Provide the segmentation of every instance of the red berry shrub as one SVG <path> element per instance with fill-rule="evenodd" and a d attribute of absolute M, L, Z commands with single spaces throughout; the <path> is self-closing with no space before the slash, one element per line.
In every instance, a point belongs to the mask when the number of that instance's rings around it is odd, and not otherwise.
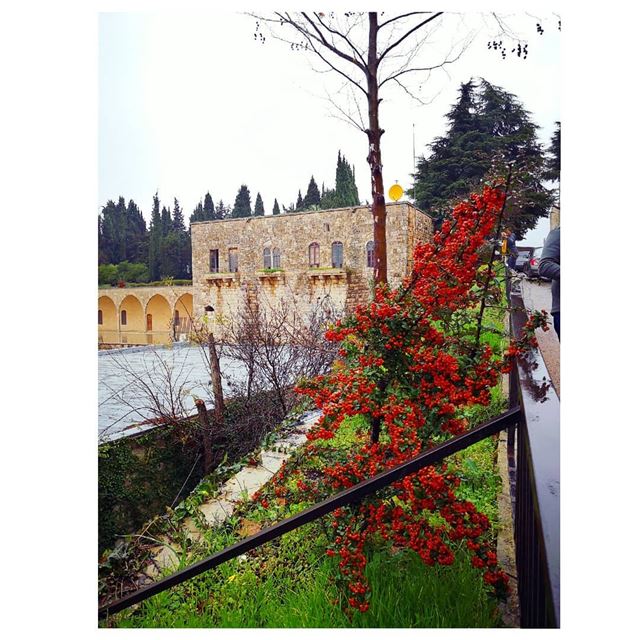
<path fill-rule="evenodd" d="M 323 413 L 318 425 L 307 435 L 310 440 L 331 439 L 347 416 L 363 415 L 371 427 L 371 438 L 360 450 L 324 469 L 308 497 L 327 496 L 354 485 L 382 471 L 395 466 L 448 437 L 464 432 L 468 425 L 460 410 L 471 405 L 486 405 L 510 354 L 525 346 L 515 344 L 507 354 L 495 352 L 481 341 L 481 300 L 501 299 L 493 263 L 480 265 L 479 250 L 497 229 L 506 196 L 501 188 L 488 187 L 456 206 L 451 217 L 434 236 L 433 242 L 415 247 L 412 275 L 398 289 L 378 288 L 371 304 L 361 306 L 326 333 L 327 340 L 340 342 L 339 360 L 330 373 L 299 384 L 298 391 L 311 397 Z M 428 565 L 453 563 L 453 544 L 463 539 L 471 552 L 473 565 L 483 572 L 485 582 L 500 596 L 507 590 L 507 577 L 498 567 L 489 536 L 489 520 L 468 501 L 458 499 L 454 492 L 460 481 L 443 463 L 408 476 L 356 505 L 334 511 L 327 554 L 338 557 L 341 577 L 349 595 L 349 605 L 366 612 L 369 590 L 364 574 L 367 546 L 373 544 L 413 549 Z M 276 479 L 276 496 L 287 497 L 282 482 Z M 309 488 L 300 480 L 298 489 Z"/>

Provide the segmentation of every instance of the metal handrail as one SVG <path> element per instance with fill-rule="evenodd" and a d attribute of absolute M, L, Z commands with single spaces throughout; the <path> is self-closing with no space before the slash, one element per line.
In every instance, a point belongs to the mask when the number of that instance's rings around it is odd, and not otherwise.
<path fill-rule="evenodd" d="M 398 480 L 427 466 L 438 463 L 446 457 L 466 448 L 517 423 L 520 417 L 520 407 L 514 407 L 497 417 L 465 433 L 455 437 L 371 478 L 351 487 L 284 520 L 238 542 L 190 566 L 124 597 L 99 608 L 98 614 L 100 618 L 116 613 L 166 590 L 259 546 L 348 504 L 358 502 L 368 495 Z"/>

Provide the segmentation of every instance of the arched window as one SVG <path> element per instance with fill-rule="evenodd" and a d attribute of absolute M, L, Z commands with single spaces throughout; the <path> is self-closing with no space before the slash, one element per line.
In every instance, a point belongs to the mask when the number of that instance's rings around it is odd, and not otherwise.
<path fill-rule="evenodd" d="M 265 269 L 268 269 L 272 268 L 272 259 L 271 250 L 269 247 L 265 247 L 263 251 L 263 265 Z"/>
<path fill-rule="evenodd" d="M 320 258 L 319 254 L 320 250 L 320 246 L 318 242 L 314 242 L 309 245 L 309 267 L 320 267 Z"/>
<path fill-rule="evenodd" d="M 98 311 L 98 324 L 101 325 L 103 324 L 103 318 L 102 311 L 100 308 Z"/>
<path fill-rule="evenodd" d="M 281 268 L 281 259 L 280 252 L 279 248 L 274 248 L 272 252 L 272 264 L 273 268 Z"/>
<path fill-rule="evenodd" d="M 332 268 L 342 268 L 343 264 L 343 242 L 337 241 L 332 243 Z"/>
<path fill-rule="evenodd" d="M 366 243 L 366 266 L 373 268 L 374 266 L 374 243 L 372 239 Z"/>
<path fill-rule="evenodd" d="M 126 325 L 127 323 L 127 314 L 125 309 L 121 310 L 121 325 Z"/>

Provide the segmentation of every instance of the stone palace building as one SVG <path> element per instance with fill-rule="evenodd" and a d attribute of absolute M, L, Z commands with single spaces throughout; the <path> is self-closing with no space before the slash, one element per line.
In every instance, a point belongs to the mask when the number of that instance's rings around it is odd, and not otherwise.
<path fill-rule="evenodd" d="M 193 290 L 193 310 L 196 318 L 208 312 L 227 316 L 235 313 L 246 298 L 274 306 L 287 297 L 294 299 L 298 310 L 307 311 L 320 302 L 329 300 L 338 312 L 353 310 L 356 304 L 368 301 L 372 290 L 373 274 L 373 221 L 370 206 L 344 208 L 212 221 L 194 222 L 191 227 Z M 411 272 L 414 246 L 433 238 L 433 224 L 431 217 L 407 202 L 387 204 L 387 225 L 388 279 L 393 287 Z"/>
<path fill-rule="evenodd" d="M 299 313 L 309 313 L 319 304 L 329 304 L 336 313 L 350 312 L 356 305 L 370 299 L 373 280 L 373 222 L 370 206 L 359 206 L 336 209 L 198 222 L 191 225 L 193 283 L 191 287 L 111 287 L 98 289 L 98 342 L 105 344 L 159 344 L 187 338 L 194 318 L 197 322 L 205 316 L 223 321 L 234 316 L 247 300 L 268 309 L 290 299 Z M 416 244 L 433 238 L 432 218 L 407 202 L 387 203 L 388 280 L 395 287 L 411 271 L 413 250 Z"/>

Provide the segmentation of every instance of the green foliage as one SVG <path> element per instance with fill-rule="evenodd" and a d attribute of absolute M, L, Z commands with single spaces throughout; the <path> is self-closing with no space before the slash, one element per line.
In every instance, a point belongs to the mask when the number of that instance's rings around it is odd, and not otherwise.
<path fill-rule="evenodd" d="M 514 95 L 483 80 L 478 84 L 471 80 L 461 85 L 457 102 L 446 115 L 449 124 L 447 133 L 431 143 L 429 156 L 421 158 L 418 162 L 413 185 L 409 192 L 420 208 L 442 219 L 448 217 L 455 202 L 466 197 L 492 174 L 506 175 L 507 166 L 514 166 L 514 177 L 512 181 L 512 201 L 517 203 L 506 211 L 506 222 L 513 227 L 518 238 L 522 238 L 528 230 L 535 227 L 539 218 L 547 216 L 553 199 L 553 193 L 541 185 L 546 158 L 537 137 L 537 127 L 530 119 L 530 114 Z"/>
<path fill-rule="evenodd" d="M 118 273 L 118 266 L 111 264 L 103 264 L 98 266 L 98 280 L 100 285 L 109 285 L 114 286 L 117 282 L 119 278 Z"/>
<path fill-rule="evenodd" d="M 247 186 L 242 184 L 236 196 L 233 209 L 231 213 L 231 217 L 234 218 L 250 217 L 252 214 L 250 192 Z"/>
<path fill-rule="evenodd" d="M 551 139 L 550 145 L 547 151 L 547 156 L 545 162 L 545 169 L 544 178 L 553 181 L 560 181 L 560 175 L 561 161 L 560 157 L 561 137 L 561 126 L 559 121 L 555 122 L 556 128 Z"/>
<path fill-rule="evenodd" d="M 303 201 L 303 205 L 304 209 L 308 210 L 314 207 L 320 207 L 320 193 L 317 185 L 312 175 Z"/>
<path fill-rule="evenodd" d="M 274 203 L 272 213 L 273 215 L 277 215 L 281 214 L 280 209 L 277 199 L 274 199 Z"/>
<path fill-rule="evenodd" d="M 204 198 L 203 215 L 203 220 L 211 220 L 216 219 L 216 214 L 213 199 L 208 191 Z"/>
<path fill-rule="evenodd" d="M 264 216 L 265 214 L 264 206 L 262 198 L 259 192 L 256 197 L 255 207 L 254 214 L 256 216 Z"/>
<path fill-rule="evenodd" d="M 299 189 L 297 200 L 296 199 L 295 211 L 302 211 L 304 208 L 304 202 L 300 191 Z"/>
<path fill-rule="evenodd" d="M 352 206 L 356 206 L 360 204 L 357 188 L 355 181 L 355 169 L 349 164 L 344 156 L 339 151 L 336 169 L 336 185 L 334 189 L 325 190 L 323 184 L 323 192 L 320 199 L 320 208 L 325 209 L 338 208 Z"/>
<path fill-rule="evenodd" d="M 111 547 L 116 536 L 133 532 L 152 516 L 162 512 L 178 495 L 187 495 L 202 475 L 202 469 L 195 471 L 181 489 L 199 453 L 199 438 L 197 434 L 197 426 L 187 423 L 182 428 L 157 428 L 135 438 L 125 438 L 99 446 L 98 464 L 99 550 Z"/>

